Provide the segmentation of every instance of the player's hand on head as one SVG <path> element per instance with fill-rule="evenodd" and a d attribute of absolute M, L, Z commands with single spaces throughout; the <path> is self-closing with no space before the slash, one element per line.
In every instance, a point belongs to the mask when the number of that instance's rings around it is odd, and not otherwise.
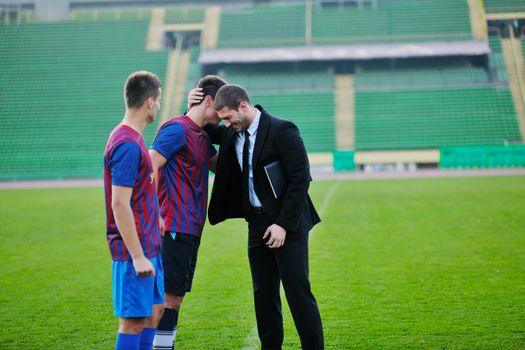
<path fill-rule="evenodd" d="M 132 260 L 133 261 L 133 265 L 135 269 L 137 276 L 155 276 L 155 270 L 153 265 L 149 259 L 148 259 L 144 256 Z"/>
<path fill-rule="evenodd" d="M 202 88 L 195 88 L 191 90 L 188 95 L 188 100 L 187 109 L 189 110 L 192 104 L 199 103 L 202 101 L 203 97 L 203 93 Z"/>
<path fill-rule="evenodd" d="M 283 246 L 285 242 L 286 234 L 286 229 L 276 224 L 272 224 L 272 225 L 268 227 L 263 236 L 263 240 L 269 237 L 268 242 L 265 244 L 270 248 L 279 248 Z"/>

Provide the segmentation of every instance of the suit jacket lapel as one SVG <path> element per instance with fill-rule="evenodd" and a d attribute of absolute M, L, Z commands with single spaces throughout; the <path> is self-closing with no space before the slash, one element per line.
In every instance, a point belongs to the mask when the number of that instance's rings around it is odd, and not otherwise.
<path fill-rule="evenodd" d="M 261 110 L 261 114 L 259 124 L 257 131 L 256 142 L 255 140 L 254 151 L 252 161 L 252 169 L 255 169 L 257 165 L 264 143 L 269 129 L 270 117 L 262 107 L 256 106 Z"/>

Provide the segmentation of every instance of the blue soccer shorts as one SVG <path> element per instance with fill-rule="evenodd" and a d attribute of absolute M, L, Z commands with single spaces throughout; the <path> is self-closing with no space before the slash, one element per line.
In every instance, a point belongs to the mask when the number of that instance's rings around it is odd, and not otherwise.
<path fill-rule="evenodd" d="M 151 317 L 153 304 L 164 304 L 164 274 L 161 255 L 150 259 L 155 269 L 155 276 L 137 276 L 132 261 L 113 261 L 112 269 L 113 281 L 113 292 L 114 316 L 123 318 L 140 317 Z"/>

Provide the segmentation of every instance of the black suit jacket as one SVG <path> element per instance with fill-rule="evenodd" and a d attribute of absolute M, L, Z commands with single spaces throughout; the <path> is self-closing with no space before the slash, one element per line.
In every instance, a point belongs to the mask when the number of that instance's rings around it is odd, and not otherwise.
<path fill-rule="evenodd" d="M 270 220 L 286 229 L 289 233 L 304 234 L 320 221 L 319 217 L 308 194 L 309 185 L 312 180 L 310 173 L 309 163 L 304 145 L 298 129 L 292 122 L 270 115 L 262 107 L 257 105 L 261 113 L 254 149 L 252 162 L 254 189 Z M 246 214 L 241 210 L 242 190 L 242 175 L 235 149 L 235 141 L 238 135 L 233 128 L 222 126 L 206 127 L 214 144 L 220 144 L 217 164 L 217 168 L 208 211 L 209 222 L 213 225 L 230 218 L 246 218 Z M 276 160 L 281 160 L 287 181 L 287 188 L 285 194 L 277 200 L 274 196 L 264 170 L 264 166 Z"/>

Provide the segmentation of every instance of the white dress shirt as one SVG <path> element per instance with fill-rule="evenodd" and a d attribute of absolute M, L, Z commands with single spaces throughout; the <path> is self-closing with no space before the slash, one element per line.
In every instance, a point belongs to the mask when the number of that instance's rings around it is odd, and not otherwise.
<path fill-rule="evenodd" d="M 254 120 L 251 124 L 248 129 L 249 137 L 249 155 L 248 159 L 249 169 L 249 197 L 251 205 L 255 207 L 261 207 L 262 205 L 259 200 L 254 190 L 253 181 L 253 175 L 252 162 L 254 147 L 256 139 L 258 126 L 260 121 L 261 111 L 257 109 L 256 115 Z M 239 132 L 235 142 L 236 153 L 241 170 L 243 170 L 243 149 L 245 138 L 244 132 L 240 133 Z"/>

